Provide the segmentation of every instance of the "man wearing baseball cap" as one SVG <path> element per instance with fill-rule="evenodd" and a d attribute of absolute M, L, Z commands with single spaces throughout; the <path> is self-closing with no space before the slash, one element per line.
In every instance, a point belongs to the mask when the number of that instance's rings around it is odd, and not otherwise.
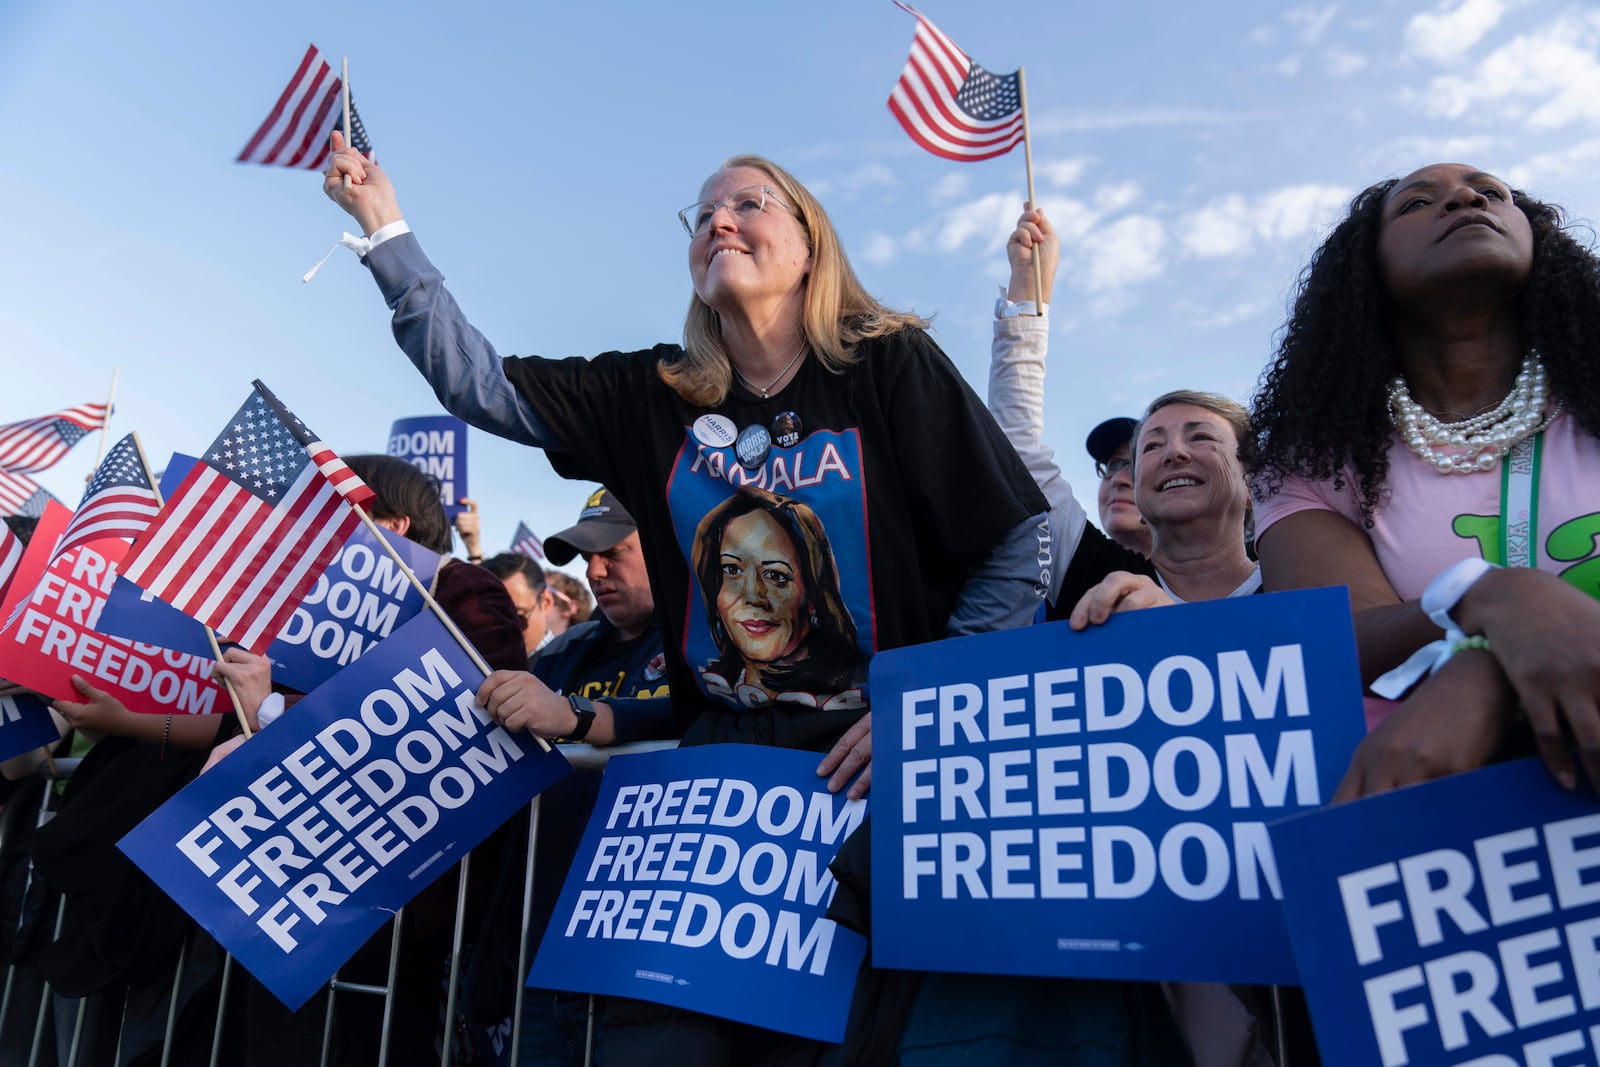
<path fill-rule="evenodd" d="M 1131 442 L 1138 420 L 1128 417 L 1115 417 L 1103 421 L 1092 430 L 1086 440 L 1086 449 L 1093 460 L 1100 479 L 1097 492 L 1098 511 L 1103 531 L 1118 543 L 1147 557 L 1152 549 L 1150 532 L 1135 504 L 1131 460 Z"/>

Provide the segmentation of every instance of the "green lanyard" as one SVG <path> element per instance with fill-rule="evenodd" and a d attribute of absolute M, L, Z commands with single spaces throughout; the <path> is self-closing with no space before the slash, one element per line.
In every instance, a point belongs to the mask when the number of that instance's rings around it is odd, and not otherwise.
<path fill-rule="evenodd" d="M 1540 472 L 1542 458 L 1543 432 L 1516 444 L 1502 462 L 1501 511 L 1500 531 L 1504 566 L 1534 568 L 1537 564 L 1537 520 Z"/>

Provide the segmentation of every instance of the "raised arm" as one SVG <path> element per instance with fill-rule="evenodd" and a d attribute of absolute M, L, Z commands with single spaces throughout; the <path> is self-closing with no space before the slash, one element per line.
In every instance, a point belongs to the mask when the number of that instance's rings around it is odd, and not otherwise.
<path fill-rule="evenodd" d="M 393 184 L 381 167 L 344 145 L 340 132 L 332 133 L 333 148 L 323 191 L 358 222 L 368 240 L 355 243 L 394 314 L 393 331 L 397 342 L 432 387 L 443 407 L 468 423 L 502 437 L 542 448 L 562 448 L 561 443 L 505 376 L 500 357 L 485 337 L 470 323 L 443 283 L 443 276 L 425 256 L 400 211 Z"/>
<path fill-rule="evenodd" d="M 1059 256 L 1059 243 L 1052 225 L 1040 209 L 1025 210 L 1006 246 L 1011 273 L 1005 300 L 997 308 L 986 404 L 1047 499 L 1056 565 L 1051 570 L 1050 598 L 1057 599 L 1067 564 L 1082 537 L 1088 518 L 1043 439 L 1043 395 L 1048 337 L 1048 316 L 1031 314 L 1038 304 L 1032 263 L 1037 255 L 1043 279 L 1043 307 L 1047 309 Z"/>

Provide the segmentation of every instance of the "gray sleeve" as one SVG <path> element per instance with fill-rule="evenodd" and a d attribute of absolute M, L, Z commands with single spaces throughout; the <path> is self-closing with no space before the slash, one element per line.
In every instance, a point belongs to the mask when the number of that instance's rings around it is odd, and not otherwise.
<path fill-rule="evenodd" d="M 1057 598 L 1068 561 L 1082 537 L 1089 518 L 1053 457 L 1053 451 L 1043 443 L 1043 396 L 1049 319 L 1032 315 L 995 319 L 987 402 L 989 410 L 1018 453 L 1049 504 L 1049 521 L 1054 543 L 1050 546 L 1049 591 L 1052 602 Z"/>
<path fill-rule="evenodd" d="M 1047 517 L 1042 513 L 1030 517 L 1010 530 L 982 563 L 973 568 L 961 590 L 946 627 L 950 637 L 1030 625 L 1037 618 L 1053 569 L 1049 566 L 1051 533 Z"/>
<path fill-rule="evenodd" d="M 443 276 L 424 254 L 414 234 L 406 233 L 383 242 L 363 257 L 393 313 L 392 329 L 397 343 L 427 380 L 445 409 L 473 426 L 511 440 L 541 448 L 562 449 L 562 444 L 507 378 L 495 348 L 467 319 L 445 286 Z"/>

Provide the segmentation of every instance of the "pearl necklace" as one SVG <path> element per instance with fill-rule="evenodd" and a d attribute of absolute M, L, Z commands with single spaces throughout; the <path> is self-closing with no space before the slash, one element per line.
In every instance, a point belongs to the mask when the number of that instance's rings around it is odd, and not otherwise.
<path fill-rule="evenodd" d="M 1389 406 L 1396 429 L 1414 453 L 1441 473 L 1472 473 L 1492 470 L 1518 443 L 1544 430 L 1560 412 L 1559 403 L 1545 416 L 1548 393 L 1546 372 L 1536 355 L 1526 356 L 1510 393 L 1493 409 L 1453 422 L 1443 422 L 1416 402 L 1410 395 L 1403 377 L 1395 377 L 1388 389 Z"/>
<path fill-rule="evenodd" d="M 739 380 L 749 392 L 758 393 L 763 400 L 769 398 L 769 391 L 779 383 L 797 363 L 806 350 L 807 344 L 803 343 L 795 355 L 773 380 L 765 387 L 757 387 L 739 371 L 737 365 L 730 360 L 730 366 Z"/>

